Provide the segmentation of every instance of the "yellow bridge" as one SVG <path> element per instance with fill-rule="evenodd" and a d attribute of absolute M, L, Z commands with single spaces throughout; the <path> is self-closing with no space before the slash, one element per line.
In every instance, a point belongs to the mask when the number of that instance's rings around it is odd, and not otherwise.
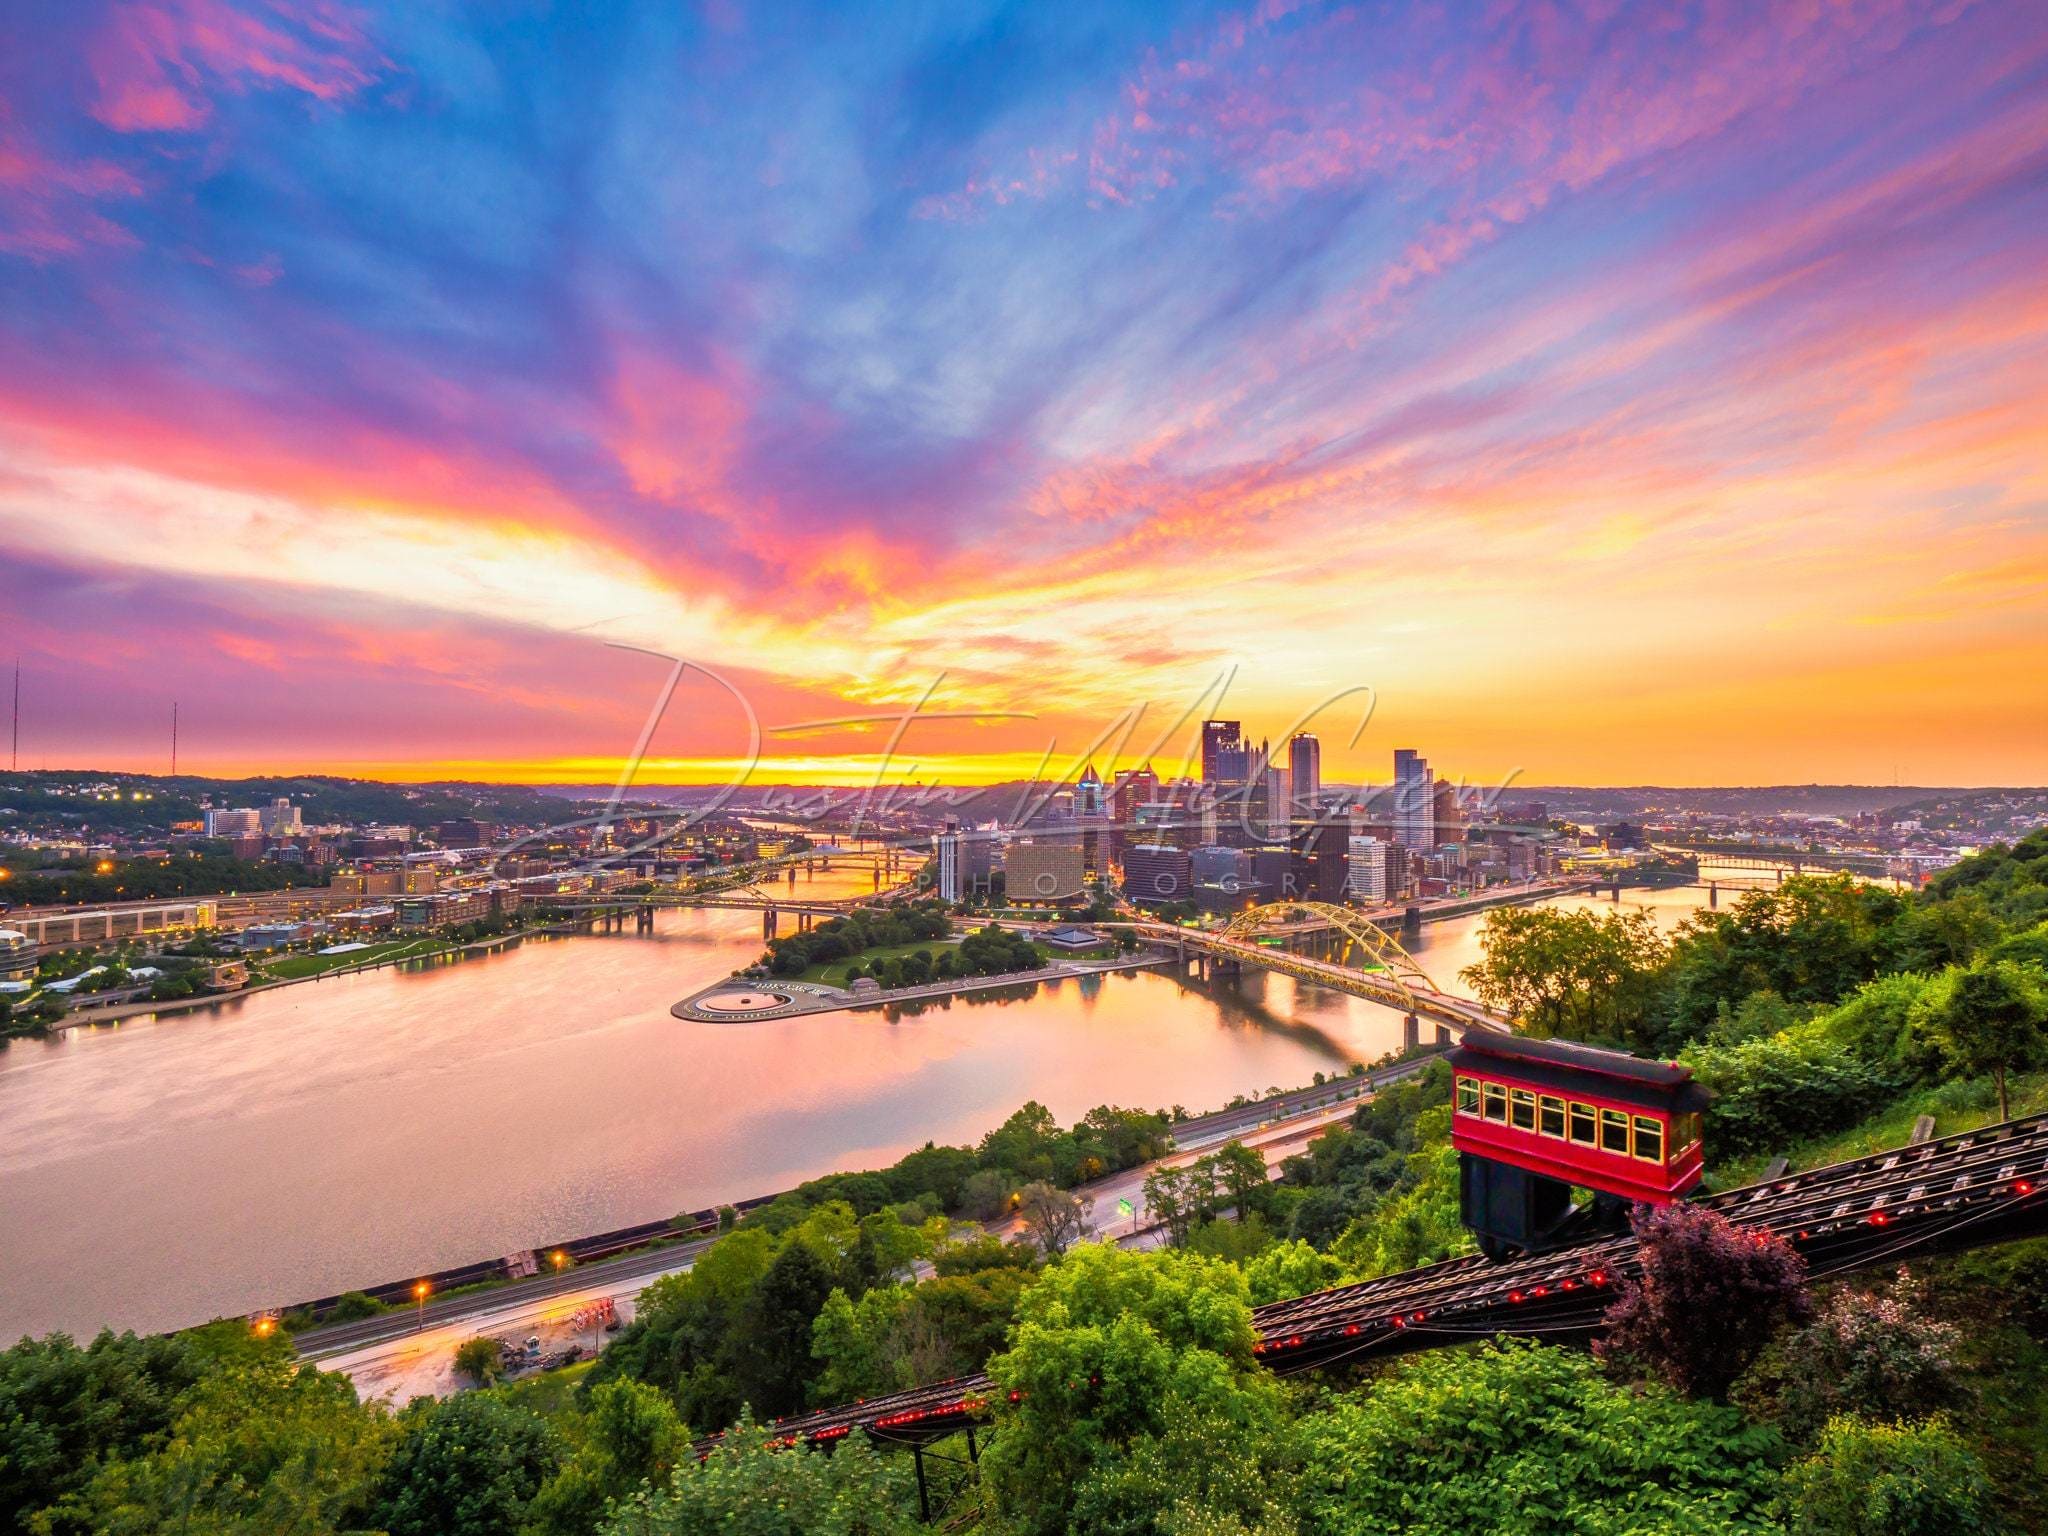
<path fill-rule="evenodd" d="M 1392 936 L 1351 909 L 1308 900 L 1251 907 L 1221 929 L 1196 929 L 1147 920 L 1093 926 L 1129 928 L 1161 947 L 1171 947 L 1182 957 L 1195 953 L 1241 965 L 1252 965 L 1400 1010 L 1408 1020 L 1407 1044 L 1418 1044 L 1420 1018 L 1438 1024 L 1440 1037 L 1470 1029 L 1507 1030 L 1513 1023 L 1469 999 L 1443 991 Z M 1296 953 L 1285 947 L 1285 941 L 1318 932 L 1333 932 L 1338 942 L 1338 959 L 1324 960 Z M 1281 939 L 1281 944 L 1259 942 L 1261 937 Z"/>

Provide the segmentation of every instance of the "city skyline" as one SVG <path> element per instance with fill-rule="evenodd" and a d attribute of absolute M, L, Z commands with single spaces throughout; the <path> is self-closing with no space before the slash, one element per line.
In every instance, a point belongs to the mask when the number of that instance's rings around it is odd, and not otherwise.
<path fill-rule="evenodd" d="M 1250 739 L 1315 731 L 1324 782 L 1378 781 L 1397 742 L 1477 784 L 1991 783 L 2048 782 L 2048 566 L 2042 421 L 2048 420 L 2048 12 L 1884 1 L 1805 12 L 1689 5 L 1655 28 L 1575 11 L 1163 5 L 1080 17 L 976 5 L 774 24 L 738 6 L 485 21 L 399 7 L 144 0 L 24 7 L 23 45 L 0 56 L 0 612 L 22 661 L 21 766 L 163 772 L 176 708 L 184 771 L 603 784 L 619 774 L 680 656 L 716 671 L 771 730 L 754 783 L 866 783 L 890 727 L 820 723 L 929 710 L 894 755 L 905 778 L 968 784 L 1157 761 L 1171 775 L 1203 717 L 1243 719 Z M 690 671 L 647 743 L 643 783 L 723 782 L 747 759 L 741 715 L 725 685 Z M 1129 753 L 1090 747 L 1142 702 Z"/>

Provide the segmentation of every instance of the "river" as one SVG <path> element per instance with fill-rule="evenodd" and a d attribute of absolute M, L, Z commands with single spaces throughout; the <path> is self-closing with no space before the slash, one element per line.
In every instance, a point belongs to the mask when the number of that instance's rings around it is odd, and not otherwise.
<path fill-rule="evenodd" d="M 1205 1110 L 1399 1048 L 1398 1014 L 1265 972 L 1195 987 L 1152 972 L 1060 981 L 1018 998 L 956 998 L 901 1017 L 866 1011 L 751 1023 L 693 1023 L 669 1015 L 671 1003 L 758 955 L 761 923 L 751 912 L 692 910 L 660 913 L 654 933 L 530 938 L 505 951 L 292 985 L 188 1013 L 85 1028 L 0 1049 L 0 1339 L 49 1331 L 161 1330 L 423 1272 L 786 1187 L 829 1170 L 879 1166 L 930 1139 L 970 1143 L 1033 1097 L 1067 1122 L 1098 1103 Z M 1477 917 L 1427 925 L 1415 956 L 1445 986 L 1479 954 Z M 1629 894 L 1670 923 L 1704 900 L 1698 889 Z M 865 875 L 821 871 L 799 889 L 820 898 L 864 889 Z"/>

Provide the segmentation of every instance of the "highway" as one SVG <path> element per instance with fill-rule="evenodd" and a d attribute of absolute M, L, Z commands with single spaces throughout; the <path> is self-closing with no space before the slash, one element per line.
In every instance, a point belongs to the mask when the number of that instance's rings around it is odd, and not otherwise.
<path fill-rule="evenodd" d="M 587 1348 L 603 1338 L 571 1325 L 578 1310 L 609 1296 L 623 1322 L 631 1322 L 639 1294 L 657 1278 L 687 1271 L 713 1240 L 702 1239 L 628 1255 L 484 1291 L 428 1299 L 424 1306 L 306 1332 L 294 1340 L 301 1358 L 350 1377 L 362 1397 L 401 1405 L 416 1395 L 447 1396 L 458 1390 L 452 1362 L 456 1348 L 479 1333 L 516 1339 L 539 1334 L 549 1350 L 577 1341 Z M 1284 1158 L 1302 1150 L 1317 1134 L 1348 1116 L 1376 1087 L 1423 1071 L 1428 1061 L 1416 1060 L 1182 1123 L 1176 1134 L 1193 1133 L 1168 1156 L 1078 1188 L 1090 1235 L 1113 1236 L 1121 1246 L 1158 1247 L 1163 1231 L 1148 1219 L 1143 1196 L 1144 1179 L 1157 1168 L 1184 1165 L 1235 1136 L 1265 1156 L 1272 1177 Z M 993 1222 L 987 1229 L 1006 1237 L 1022 1237 L 1021 1222 Z M 1117 1200 L 1131 1201 L 1135 1218 L 1119 1217 Z"/>

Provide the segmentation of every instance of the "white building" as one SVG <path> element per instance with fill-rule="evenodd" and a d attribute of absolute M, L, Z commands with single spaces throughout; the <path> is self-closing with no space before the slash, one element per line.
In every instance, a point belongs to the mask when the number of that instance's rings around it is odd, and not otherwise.
<path fill-rule="evenodd" d="M 207 836 L 224 838 L 259 835 L 262 831 L 262 813 L 252 808 L 207 810 L 205 818 L 205 832 Z"/>
<path fill-rule="evenodd" d="M 948 902 L 957 902 L 963 899 L 962 883 L 961 836 L 957 822 L 948 819 L 943 830 L 934 837 L 934 850 L 937 896 Z"/>
<path fill-rule="evenodd" d="M 1364 902 L 1384 902 L 1399 896 L 1401 883 L 1398 873 L 1406 856 L 1399 847 L 1372 836 L 1354 836 L 1349 839 L 1346 888 L 1348 896 Z"/>

